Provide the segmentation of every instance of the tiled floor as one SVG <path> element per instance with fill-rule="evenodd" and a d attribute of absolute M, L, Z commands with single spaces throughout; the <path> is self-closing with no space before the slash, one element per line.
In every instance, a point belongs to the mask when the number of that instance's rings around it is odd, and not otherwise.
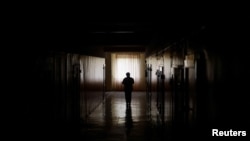
<path fill-rule="evenodd" d="M 162 122 L 162 118 L 157 110 L 156 105 L 156 100 L 153 96 L 151 103 L 151 108 L 149 108 L 145 92 L 133 92 L 131 106 L 126 108 L 125 98 L 123 92 L 109 92 L 107 97 L 105 101 L 96 108 L 85 121 L 81 126 L 81 135 L 80 139 L 88 141 L 159 141 L 184 140 L 215 140 L 211 135 L 211 130 L 213 126 L 210 126 L 203 122 L 197 126 L 193 126 L 190 122 L 183 122 L 182 118 L 176 119 L 171 118 L 171 112 L 165 112 L 164 122 Z M 166 98 L 165 104 L 169 106 L 168 101 Z"/>
<path fill-rule="evenodd" d="M 157 111 L 151 111 L 147 110 L 146 96 L 145 92 L 134 92 L 132 98 L 131 106 L 127 107 L 125 102 L 124 93 L 122 92 L 110 92 L 105 102 L 99 106 L 97 108 L 88 118 L 85 125 L 82 128 L 81 133 L 83 138 L 87 140 L 96 141 L 127 141 L 125 140 L 134 141 L 161 140 L 162 136 L 161 131 L 160 132 L 156 123 L 157 118 Z"/>

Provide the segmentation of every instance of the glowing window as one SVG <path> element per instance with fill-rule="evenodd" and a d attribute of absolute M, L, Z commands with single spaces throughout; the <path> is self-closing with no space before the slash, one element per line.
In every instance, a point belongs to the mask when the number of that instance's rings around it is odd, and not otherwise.
<path fill-rule="evenodd" d="M 123 80 L 124 77 L 126 77 L 126 73 L 130 71 L 131 77 L 135 77 L 138 76 L 140 70 L 139 66 L 140 66 L 138 57 L 137 59 L 133 58 L 118 58 L 117 61 L 117 73 L 116 80 L 119 81 Z"/>
<path fill-rule="evenodd" d="M 134 89 L 143 89 L 144 79 L 143 80 L 144 70 L 144 54 L 140 53 L 126 53 L 128 54 L 122 53 L 113 53 L 112 56 L 112 89 L 115 90 L 122 90 L 123 87 L 121 83 L 123 79 L 124 78 L 126 77 L 126 73 L 129 72 L 130 72 L 130 76 L 134 78 L 135 83 L 134 85 Z"/>

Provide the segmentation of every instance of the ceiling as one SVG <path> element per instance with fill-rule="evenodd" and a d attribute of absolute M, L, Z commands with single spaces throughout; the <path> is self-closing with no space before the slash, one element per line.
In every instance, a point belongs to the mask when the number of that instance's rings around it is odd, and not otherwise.
<path fill-rule="evenodd" d="M 87 28 L 87 31 L 86 29 L 85 35 L 88 40 L 87 41 L 89 45 L 119 45 L 144 45 L 149 43 L 152 38 L 154 31 L 154 26 L 149 22 L 90 22 L 86 24 Z"/>
<path fill-rule="evenodd" d="M 89 22 L 85 25 L 87 30 L 83 32 L 87 40 L 87 44 L 92 45 L 147 45 L 152 42 L 151 41 L 159 36 L 165 35 L 165 37 L 172 38 L 168 40 L 170 40 L 179 36 L 181 36 L 187 33 L 194 28 L 198 24 L 192 23 L 192 19 L 169 19 L 169 21 L 168 22 L 164 21 L 144 22 Z"/>
<path fill-rule="evenodd" d="M 105 51 L 144 51 L 148 47 L 155 45 L 170 43 L 180 39 L 181 37 L 185 36 L 197 28 L 201 26 L 201 22 L 195 22 L 195 24 L 193 19 L 172 18 L 167 21 L 139 22 L 88 22 L 85 27 L 82 33 L 82 37 L 84 41 L 84 46 L 99 48 L 101 48 Z"/>
<path fill-rule="evenodd" d="M 150 20 L 138 22 L 125 20 L 121 21 L 100 21 L 80 20 L 62 19 L 58 20 L 53 18 L 49 19 L 36 21 L 38 23 L 33 23 L 35 35 L 40 35 L 35 40 L 39 40 L 35 43 L 41 42 L 40 43 L 43 47 L 46 46 L 49 48 L 54 48 L 58 50 L 65 50 L 78 53 L 95 55 L 102 56 L 105 51 L 143 51 L 147 48 L 153 45 L 157 46 L 163 44 L 170 43 L 180 39 L 180 38 L 189 34 L 194 30 L 200 27 L 204 22 L 200 19 L 196 19 L 195 17 L 185 16 L 172 16 L 166 17 L 161 20 Z"/>
<path fill-rule="evenodd" d="M 17 27 L 21 42 L 25 42 L 24 47 L 20 47 L 20 50 L 30 51 L 31 50 L 38 52 L 50 50 L 55 50 L 98 56 L 104 56 L 105 51 L 144 51 L 148 49 L 155 48 L 178 41 L 184 37 L 188 36 L 195 31 L 199 30 L 204 27 L 210 31 L 211 35 L 216 34 L 220 41 L 220 37 L 217 32 L 219 30 L 222 32 L 230 33 L 228 36 L 238 32 L 231 30 L 233 29 L 238 31 L 240 27 L 244 32 L 245 30 L 243 27 L 248 27 L 248 19 L 242 21 L 237 18 L 240 15 L 222 14 L 216 14 L 196 12 L 192 14 L 185 11 L 180 11 L 176 15 L 177 11 L 172 11 L 172 13 L 165 12 L 160 15 L 156 14 L 149 16 L 143 12 L 143 20 L 140 15 L 132 13 L 128 15 L 126 10 L 123 14 L 112 12 L 111 18 L 106 18 L 108 14 L 101 14 L 101 11 L 96 13 L 96 14 L 85 12 L 87 14 L 73 15 L 75 14 L 62 13 L 59 11 L 54 14 L 51 13 L 47 14 L 41 13 L 41 15 L 35 14 L 27 17 L 26 19 L 22 17 L 13 28 Z M 133 17 L 133 21 L 126 18 L 124 17 Z M 90 19 L 85 15 L 89 15 Z"/>

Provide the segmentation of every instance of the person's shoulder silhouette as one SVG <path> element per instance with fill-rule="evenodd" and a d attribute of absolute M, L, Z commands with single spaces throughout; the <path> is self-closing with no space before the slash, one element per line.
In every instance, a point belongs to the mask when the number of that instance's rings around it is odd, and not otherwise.
<path fill-rule="evenodd" d="M 134 80 L 131 76 L 130 78 L 130 74 L 128 71 L 126 74 L 127 77 L 123 79 L 123 82 L 122 82 L 126 88 L 127 87 L 132 86 L 134 84 Z"/>

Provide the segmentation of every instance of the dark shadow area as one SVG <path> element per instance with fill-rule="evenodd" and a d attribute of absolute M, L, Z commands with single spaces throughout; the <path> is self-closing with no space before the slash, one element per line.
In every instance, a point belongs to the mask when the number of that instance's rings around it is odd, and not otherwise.
<path fill-rule="evenodd" d="M 126 134 L 128 137 L 130 133 L 132 128 L 133 128 L 133 122 L 132 113 L 132 109 L 130 105 L 127 105 L 126 109 L 125 118 L 125 122 Z"/>

